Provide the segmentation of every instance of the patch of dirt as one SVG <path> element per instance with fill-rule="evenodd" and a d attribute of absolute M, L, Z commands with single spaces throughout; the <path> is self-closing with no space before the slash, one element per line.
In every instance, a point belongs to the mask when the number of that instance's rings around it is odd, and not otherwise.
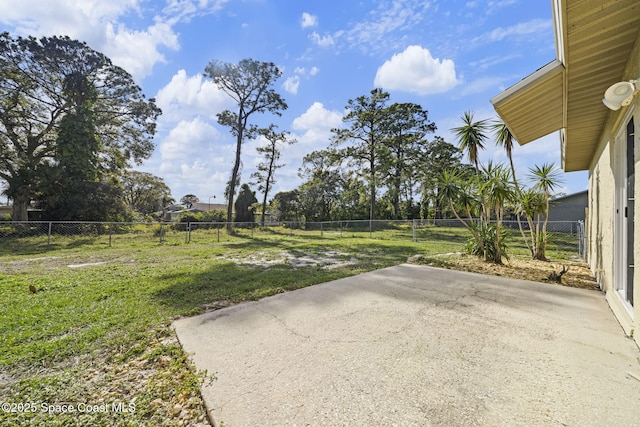
<path fill-rule="evenodd" d="M 599 287 L 588 266 L 582 261 L 578 259 L 572 260 L 556 260 L 546 261 L 518 258 L 511 258 L 502 265 L 486 262 L 480 258 L 462 253 L 451 253 L 440 255 L 417 255 L 408 259 L 409 263 L 419 264 L 451 269 L 513 278 L 532 281 L 556 284 L 572 287 L 599 291 Z M 561 276 L 561 284 L 549 279 L 549 275 L 553 272 L 560 273 L 564 266 L 569 270 Z"/>
<path fill-rule="evenodd" d="M 91 262 L 91 263 L 71 264 L 67 265 L 67 267 L 72 268 L 80 268 L 89 266 L 93 266 L 102 265 L 106 264 L 106 262 Z"/>
<path fill-rule="evenodd" d="M 229 257 L 222 258 L 240 265 L 247 265 L 267 268 L 276 265 L 289 264 L 295 268 L 312 266 L 329 269 L 352 265 L 358 261 L 354 258 L 347 258 L 349 254 L 333 251 L 329 251 L 321 253 L 313 253 L 309 252 L 302 254 L 295 254 L 288 251 L 270 252 L 265 252 L 257 251 L 248 256 L 243 258 Z"/>

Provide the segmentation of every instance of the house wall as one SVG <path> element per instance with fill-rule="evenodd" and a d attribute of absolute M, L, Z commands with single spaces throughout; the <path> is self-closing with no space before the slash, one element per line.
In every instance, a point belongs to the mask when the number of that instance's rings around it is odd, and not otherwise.
<path fill-rule="evenodd" d="M 588 234 L 589 241 L 588 254 L 588 262 L 601 288 L 606 294 L 606 299 L 625 332 L 632 337 L 640 347 L 640 269 L 634 269 L 634 307 L 631 314 L 615 291 L 614 274 L 614 241 L 615 175 L 615 138 L 627 124 L 630 118 L 634 118 L 635 127 L 634 146 L 635 168 L 635 192 L 634 197 L 637 201 L 640 187 L 640 96 L 636 96 L 632 104 L 617 111 L 610 111 L 606 125 L 600 137 L 600 143 L 592 160 L 589 172 L 589 201 Z M 622 80 L 640 79 L 640 37 L 639 35 L 627 65 Z M 634 231 L 634 261 L 640 260 L 640 226 L 635 226 Z M 635 203 L 634 224 L 640 224 L 640 204 Z"/>
<path fill-rule="evenodd" d="M 563 197 L 552 201 L 549 210 L 549 221 L 574 221 L 585 220 L 585 209 L 588 204 L 588 196 L 587 192 L 582 192 Z"/>

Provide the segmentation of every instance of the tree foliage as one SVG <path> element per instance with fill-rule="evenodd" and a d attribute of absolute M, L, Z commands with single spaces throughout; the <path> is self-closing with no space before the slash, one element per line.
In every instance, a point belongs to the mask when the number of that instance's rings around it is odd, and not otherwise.
<path fill-rule="evenodd" d="M 270 62 L 262 62 L 251 59 L 245 59 L 236 64 L 226 63 L 218 61 L 211 61 L 205 69 L 205 76 L 211 78 L 218 88 L 231 97 L 238 107 L 236 111 L 225 110 L 217 115 L 219 124 L 229 127 L 232 135 L 236 137 L 236 148 L 235 159 L 228 188 L 229 192 L 228 197 L 227 216 L 230 228 L 233 209 L 233 203 L 241 161 L 241 149 L 243 142 L 247 139 L 253 139 L 258 128 L 249 122 L 250 117 L 256 113 L 270 112 L 280 116 L 282 111 L 288 108 L 284 100 L 272 87 L 276 80 L 281 77 L 281 72 L 276 65 Z"/>
<path fill-rule="evenodd" d="M 143 215 L 148 215 L 162 210 L 166 205 L 167 199 L 171 199 L 171 192 L 168 186 L 164 182 L 162 178 L 153 175 L 149 173 L 132 170 L 128 170 L 123 172 L 120 179 L 123 193 L 123 199 L 129 208 Z"/>
<path fill-rule="evenodd" d="M 150 156 L 153 150 L 152 138 L 155 132 L 155 120 L 161 112 L 153 99 L 147 100 L 127 72 L 111 63 L 110 59 L 81 42 L 65 37 L 15 38 L 4 32 L 0 37 L 0 176 L 6 183 L 6 193 L 13 201 L 13 220 L 26 220 L 27 205 L 39 192 L 38 184 L 44 181 L 50 165 L 60 160 L 68 162 L 67 166 L 75 164 L 81 170 L 90 172 L 88 166 L 101 173 L 116 172 L 128 166 L 130 161 L 139 163 Z M 73 144 L 73 138 L 83 140 L 83 148 L 72 156 L 64 146 Z M 77 134 L 74 128 L 80 122 Z"/>
<path fill-rule="evenodd" d="M 255 208 L 254 206 L 258 201 L 254 193 L 250 188 L 248 184 L 242 184 L 234 205 L 235 209 L 235 222 L 246 223 L 254 223 L 254 212 Z"/>
<path fill-rule="evenodd" d="M 527 210 L 531 213 L 533 212 L 537 213 L 537 221 L 535 221 L 535 233 L 532 239 L 533 259 L 546 260 L 547 230 L 548 218 L 550 203 L 553 193 L 560 184 L 560 170 L 552 163 L 546 163 L 541 166 L 537 165 L 529 169 L 529 178 L 533 185 L 533 189 L 539 193 L 538 201 L 534 203 L 535 209 Z M 531 229 L 534 225 L 533 216 L 526 215 Z"/>
<path fill-rule="evenodd" d="M 293 191 L 280 192 L 275 195 L 271 205 L 274 219 L 280 221 L 289 221 L 296 222 L 300 221 L 302 214 L 301 204 L 300 202 L 298 190 L 291 190 Z"/>
<path fill-rule="evenodd" d="M 500 265 L 506 253 L 506 247 L 504 243 L 504 232 L 502 226 L 506 209 L 515 200 L 516 192 L 510 173 L 503 165 L 494 165 L 491 161 L 480 167 L 478 155 L 478 150 L 483 149 L 489 127 L 486 120 L 474 121 L 472 112 L 465 112 L 462 117 L 463 125 L 453 129 L 457 137 L 460 148 L 467 151 L 470 160 L 474 163 L 476 174 L 464 181 L 460 175 L 449 172 L 443 174 L 441 185 L 447 190 L 440 196 L 449 199 L 449 205 L 454 214 L 472 234 L 473 239 L 469 246 L 471 252 Z"/>
<path fill-rule="evenodd" d="M 419 165 L 416 170 L 419 175 L 418 181 L 420 186 L 422 211 L 422 217 L 443 218 L 447 212 L 448 206 L 448 202 L 440 197 L 440 178 L 445 171 L 456 171 L 465 177 L 470 177 L 473 173 L 473 166 L 462 163 L 462 151 L 454 145 L 447 142 L 441 137 L 436 137 L 426 148 L 424 152 L 419 159 Z"/>
<path fill-rule="evenodd" d="M 367 182 L 369 191 L 369 219 L 374 221 L 376 209 L 376 194 L 378 186 L 379 177 L 381 173 L 379 167 L 384 154 L 385 147 L 383 143 L 386 137 L 387 114 L 386 105 L 390 95 L 379 88 L 371 91 L 369 96 L 361 96 L 349 100 L 346 107 L 348 113 L 344 116 L 343 121 L 349 127 L 332 129 L 334 135 L 332 141 L 334 149 L 346 145 L 338 151 L 339 155 L 347 161 L 349 165 L 355 168 Z"/>
<path fill-rule="evenodd" d="M 470 111 L 466 111 L 461 118 L 463 125 L 452 129 L 455 135 L 458 140 L 459 146 L 464 152 L 466 152 L 471 162 L 475 167 L 477 173 L 479 173 L 479 151 L 485 148 L 484 144 L 488 136 L 487 133 L 489 125 L 487 120 L 474 121 L 474 113 Z"/>
<path fill-rule="evenodd" d="M 198 203 L 200 199 L 196 196 L 192 194 L 188 194 L 181 197 L 180 202 L 180 203 L 188 209 L 190 209 L 194 203 Z"/>
<path fill-rule="evenodd" d="M 428 120 L 428 112 L 419 105 L 412 103 L 394 103 L 386 109 L 385 138 L 384 143 L 387 149 L 383 152 L 381 167 L 384 173 L 383 182 L 388 188 L 388 195 L 392 205 L 393 219 L 398 219 L 400 214 L 400 203 L 404 192 L 404 200 L 412 201 L 413 188 L 416 184 L 420 159 L 428 146 L 427 134 L 435 132 L 436 124 Z"/>
<path fill-rule="evenodd" d="M 343 189 L 345 180 L 340 170 L 336 167 L 336 163 L 330 160 L 334 155 L 330 150 L 315 151 L 307 155 L 303 158 L 303 166 L 299 171 L 299 176 L 308 180 L 299 187 L 299 199 L 304 217 L 309 221 L 325 221 L 333 219 L 333 215 L 335 211 Z"/>
<path fill-rule="evenodd" d="M 471 251 L 494 263 L 502 263 L 502 258 L 505 254 L 504 236 L 506 231 L 502 226 L 507 210 L 514 212 L 517 216 L 521 234 L 531 253 L 532 258 L 545 260 L 549 203 L 553 192 L 559 184 L 559 172 L 552 163 L 531 168 L 529 177 L 534 186 L 528 189 L 522 189 L 518 184 L 512 159 L 513 137 L 506 126 L 498 121 L 489 127 L 486 120 L 473 121 L 473 113 L 467 112 L 462 116 L 463 125 L 454 129 L 457 136 L 460 147 L 466 150 L 470 158 L 475 164 L 476 172 L 473 176 L 465 178 L 458 172 L 447 170 L 442 173 L 440 184 L 440 198 L 448 203 L 453 213 L 472 234 L 473 239 L 469 247 Z M 478 157 L 478 150 L 484 148 L 483 142 L 488 138 L 488 129 L 493 129 L 497 144 L 504 147 L 510 162 L 510 170 L 500 164 L 496 165 L 491 162 L 481 166 Z M 524 231 L 520 219 L 521 214 L 525 216 L 529 226 L 529 238 Z"/>
<path fill-rule="evenodd" d="M 38 203 L 43 210 L 42 214 L 45 219 L 59 221 L 96 221 L 125 222 L 134 220 L 133 211 L 129 210 L 124 201 L 121 187 L 112 182 L 86 181 L 78 181 L 70 184 L 65 188 L 70 192 L 52 192 L 43 200 Z"/>

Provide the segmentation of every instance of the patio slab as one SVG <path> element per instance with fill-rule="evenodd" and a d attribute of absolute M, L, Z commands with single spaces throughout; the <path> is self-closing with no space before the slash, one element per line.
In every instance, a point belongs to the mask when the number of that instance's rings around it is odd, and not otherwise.
<path fill-rule="evenodd" d="M 640 419 L 640 351 L 632 340 L 624 336 L 601 292 L 406 264 L 314 286 L 176 321 L 174 325 L 181 344 L 192 356 L 197 368 L 216 374 L 217 379 L 203 387 L 203 396 L 213 422 L 224 427 L 259 425 L 282 426 L 377 426 L 594 425 L 637 426 Z"/>

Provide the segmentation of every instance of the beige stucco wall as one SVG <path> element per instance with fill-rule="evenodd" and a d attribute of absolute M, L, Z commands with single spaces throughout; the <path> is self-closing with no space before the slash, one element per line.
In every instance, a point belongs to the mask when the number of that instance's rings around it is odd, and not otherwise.
<path fill-rule="evenodd" d="M 627 124 L 630 117 L 634 117 L 635 131 L 634 151 L 635 157 L 635 200 L 640 193 L 640 96 L 636 96 L 633 105 L 609 113 L 607 124 L 600 137 L 600 143 L 592 161 L 589 172 L 589 209 L 588 232 L 589 239 L 588 262 L 601 287 L 612 310 L 626 333 L 632 336 L 640 347 L 640 269 L 634 270 L 634 310 L 630 314 L 615 291 L 614 274 L 614 225 L 615 179 L 614 171 L 615 137 Z M 640 36 L 636 43 L 624 73 L 623 80 L 640 79 Z M 634 235 L 634 262 L 640 263 L 640 203 L 636 203 L 634 220 L 635 224 Z"/>

